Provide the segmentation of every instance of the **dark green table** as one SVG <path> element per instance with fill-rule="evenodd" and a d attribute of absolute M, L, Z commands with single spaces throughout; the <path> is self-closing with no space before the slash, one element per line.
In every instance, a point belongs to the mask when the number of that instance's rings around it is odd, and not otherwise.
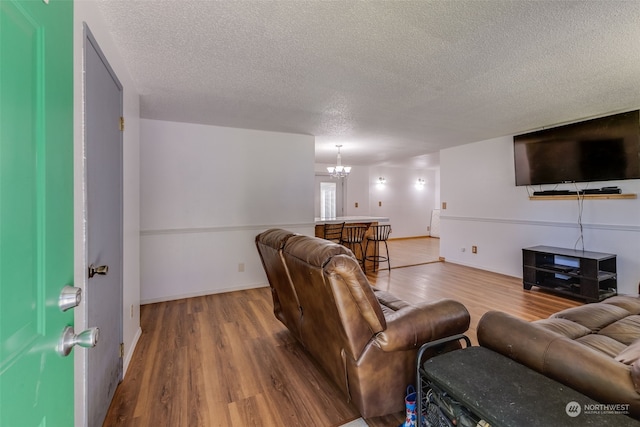
<path fill-rule="evenodd" d="M 476 346 L 453 351 L 436 356 L 424 361 L 418 361 L 418 398 L 424 406 L 427 392 L 431 385 L 448 394 L 471 412 L 476 418 L 486 421 L 491 427 L 556 426 L 640 426 L 640 422 L 620 413 L 625 411 L 625 405 L 605 406 L 584 395 L 506 357 L 483 347 Z"/>

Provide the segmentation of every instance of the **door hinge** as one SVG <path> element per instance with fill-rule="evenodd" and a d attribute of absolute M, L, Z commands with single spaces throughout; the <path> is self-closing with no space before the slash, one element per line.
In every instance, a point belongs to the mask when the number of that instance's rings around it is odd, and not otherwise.
<path fill-rule="evenodd" d="M 125 125 L 124 117 L 120 117 L 119 124 L 119 129 L 120 131 L 124 131 Z"/>
<path fill-rule="evenodd" d="M 124 343 L 120 343 L 119 346 L 119 357 L 122 358 L 124 357 Z"/>

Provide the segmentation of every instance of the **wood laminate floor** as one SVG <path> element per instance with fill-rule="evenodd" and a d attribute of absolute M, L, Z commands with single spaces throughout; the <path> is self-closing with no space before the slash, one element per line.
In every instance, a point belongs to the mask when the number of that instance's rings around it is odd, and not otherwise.
<path fill-rule="evenodd" d="M 418 237 L 420 238 L 400 239 L 392 239 L 388 240 L 389 253 L 391 260 L 391 268 L 397 268 L 435 262 L 439 262 L 440 250 L 440 239 L 429 237 Z M 382 264 L 382 269 L 386 266 Z"/>
<path fill-rule="evenodd" d="M 141 306 L 141 324 L 143 331 L 125 378 L 119 386 L 103 426 L 167 427 L 254 426 L 338 426 L 359 417 L 357 410 L 349 404 L 282 324 L 274 318 L 270 290 L 266 287 Z M 477 321 L 487 310 L 498 309 L 528 320 L 543 318 L 556 311 L 582 304 L 537 290 L 524 291 L 519 279 L 444 262 L 438 262 L 366 274 L 372 284 L 409 301 L 452 298 L 464 303 L 471 315 L 471 326 L 468 334 L 475 345 Z M 365 421 L 372 427 L 395 427 L 403 422 L 403 412 Z M 389 248 L 396 260 L 402 261 L 401 250 Z"/>

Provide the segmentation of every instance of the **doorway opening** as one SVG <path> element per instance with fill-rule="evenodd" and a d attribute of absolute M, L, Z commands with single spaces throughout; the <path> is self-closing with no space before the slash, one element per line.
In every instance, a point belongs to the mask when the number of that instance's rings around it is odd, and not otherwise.
<path fill-rule="evenodd" d="M 315 179 L 315 217 L 323 219 L 329 219 L 344 216 L 343 205 L 344 207 L 344 184 L 343 180 L 332 179 L 328 174 L 316 174 Z"/>

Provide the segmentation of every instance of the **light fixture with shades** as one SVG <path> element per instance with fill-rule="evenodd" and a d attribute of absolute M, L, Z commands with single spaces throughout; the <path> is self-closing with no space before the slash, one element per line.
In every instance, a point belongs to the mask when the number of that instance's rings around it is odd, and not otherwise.
<path fill-rule="evenodd" d="M 326 167 L 331 177 L 336 178 L 343 178 L 348 176 L 351 170 L 351 166 L 343 166 L 341 163 L 341 156 L 340 149 L 343 145 L 335 145 L 338 149 L 337 162 L 336 166 Z"/>
<path fill-rule="evenodd" d="M 426 181 L 422 178 L 418 178 L 416 184 L 419 187 L 423 187 L 425 185 Z"/>
<path fill-rule="evenodd" d="M 377 183 L 380 184 L 386 184 L 386 179 L 383 177 L 379 177 Z"/>

